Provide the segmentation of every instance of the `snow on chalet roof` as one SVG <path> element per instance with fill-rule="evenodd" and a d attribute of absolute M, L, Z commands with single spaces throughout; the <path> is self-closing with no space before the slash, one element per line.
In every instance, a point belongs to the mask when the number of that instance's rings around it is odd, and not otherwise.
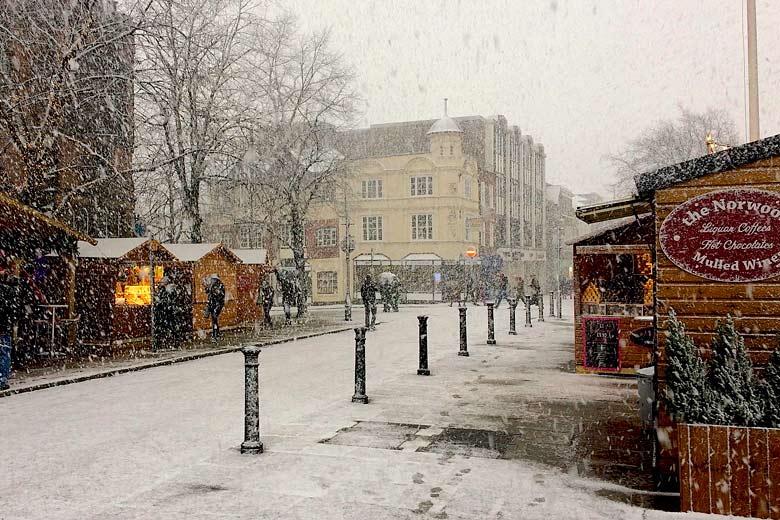
<path fill-rule="evenodd" d="M 130 238 L 106 238 L 98 239 L 96 245 L 92 245 L 84 241 L 78 241 L 78 256 L 84 258 L 121 258 L 134 249 L 135 249 L 149 240 L 147 237 L 132 237 Z"/>
<path fill-rule="evenodd" d="M 197 244 L 185 243 L 181 244 L 169 243 L 164 243 L 163 246 L 179 260 L 185 262 L 196 262 L 209 253 L 221 245 L 220 243 L 201 243 Z"/>
<path fill-rule="evenodd" d="M 640 215 L 624 217 L 597 224 L 592 224 L 593 230 L 586 233 L 575 238 L 565 242 L 566 245 L 573 245 L 578 244 L 584 241 L 593 239 L 602 235 L 608 232 L 616 230 L 638 221 L 643 221 L 652 218 L 652 213 L 645 213 Z"/>
<path fill-rule="evenodd" d="M 462 133 L 462 131 L 455 120 L 447 116 L 444 117 L 436 121 L 427 132 L 427 136 L 428 135 L 439 133 Z"/>
<path fill-rule="evenodd" d="M 637 175 L 635 181 L 639 195 L 643 197 L 648 196 L 657 190 L 665 188 L 678 183 L 702 177 L 711 174 L 731 170 L 749 163 L 773 157 L 780 156 L 780 134 L 710 154 L 650 172 Z"/>
<path fill-rule="evenodd" d="M 267 257 L 267 249 L 231 249 L 232 252 L 246 264 L 257 265 L 265 264 Z"/>
<path fill-rule="evenodd" d="M 442 259 L 441 257 L 435 254 L 431 253 L 410 253 L 403 258 L 404 261 L 424 261 L 428 262 L 435 261 L 441 261 Z"/>

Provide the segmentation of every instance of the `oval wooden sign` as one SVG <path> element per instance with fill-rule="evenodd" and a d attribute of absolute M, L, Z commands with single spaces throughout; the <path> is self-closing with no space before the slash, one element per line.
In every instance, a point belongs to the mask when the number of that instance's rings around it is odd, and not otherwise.
<path fill-rule="evenodd" d="M 664 254 L 678 267 L 688 272 L 710 280 L 734 282 L 750 282 L 768 279 L 780 275 L 780 193 L 753 189 L 735 189 L 711 192 L 691 199 L 675 208 L 665 219 L 660 229 L 659 240 Z"/>

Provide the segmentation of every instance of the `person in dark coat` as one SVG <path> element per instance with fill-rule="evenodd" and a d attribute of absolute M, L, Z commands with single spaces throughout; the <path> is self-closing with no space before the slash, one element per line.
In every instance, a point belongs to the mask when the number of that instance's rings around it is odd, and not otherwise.
<path fill-rule="evenodd" d="M 154 299 L 153 307 L 154 323 L 154 335 L 153 350 L 172 348 L 174 345 L 174 340 L 176 332 L 175 308 L 174 296 L 173 292 L 174 288 L 167 276 L 163 276 L 157 283 Z"/>
<path fill-rule="evenodd" d="M 3 254 L 0 258 L 0 390 L 8 389 L 11 366 L 11 352 L 13 345 L 14 326 L 21 316 L 21 306 L 19 296 L 19 279 L 11 273 L 8 259 Z"/>
<path fill-rule="evenodd" d="M 498 276 L 498 285 L 496 299 L 495 307 L 498 308 L 503 299 L 508 298 L 509 281 L 507 275 L 502 272 Z"/>
<path fill-rule="evenodd" d="M 267 276 L 262 281 L 258 294 L 257 301 L 258 305 L 262 307 L 263 311 L 263 319 L 264 327 L 269 329 L 272 328 L 271 311 L 274 301 L 274 290 Z"/>
<path fill-rule="evenodd" d="M 365 277 L 361 287 L 361 296 L 365 310 L 366 329 L 370 330 L 375 330 L 377 306 L 376 303 L 376 298 L 377 286 L 369 272 Z"/>
<path fill-rule="evenodd" d="M 532 276 L 530 283 L 530 287 L 532 291 L 532 305 L 539 305 L 540 300 L 541 296 L 541 288 L 539 283 L 536 277 Z"/>
<path fill-rule="evenodd" d="M 212 342 L 217 342 L 220 337 L 219 325 L 218 320 L 225 303 L 225 286 L 216 273 L 208 276 L 203 282 L 204 287 L 208 296 L 208 301 L 206 309 L 206 317 L 211 317 L 212 323 Z"/>
<path fill-rule="evenodd" d="M 294 273 L 277 269 L 276 274 L 282 293 L 282 303 L 284 307 L 285 317 L 285 325 L 289 327 L 292 323 L 291 314 L 291 306 L 299 306 L 299 299 L 301 295 L 297 276 Z"/>

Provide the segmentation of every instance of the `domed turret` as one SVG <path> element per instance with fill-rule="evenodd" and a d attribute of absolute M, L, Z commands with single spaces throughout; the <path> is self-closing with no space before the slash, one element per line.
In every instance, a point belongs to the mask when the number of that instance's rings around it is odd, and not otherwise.
<path fill-rule="evenodd" d="M 433 124 L 426 134 L 430 140 L 430 146 L 431 154 L 435 156 L 449 156 L 460 155 L 462 152 L 462 131 L 456 121 L 447 115 L 447 100 L 445 97 L 444 104 L 444 116 Z"/>

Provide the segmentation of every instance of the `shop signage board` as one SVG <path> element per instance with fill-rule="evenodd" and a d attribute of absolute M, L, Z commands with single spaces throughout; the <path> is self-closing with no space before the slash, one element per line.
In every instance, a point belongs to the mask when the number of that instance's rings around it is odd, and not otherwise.
<path fill-rule="evenodd" d="M 584 368 L 613 371 L 619 371 L 621 362 L 620 349 L 620 317 L 582 317 L 584 349 Z"/>
<path fill-rule="evenodd" d="M 711 192 L 691 199 L 676 207 L 664 220 L 659 235 L 660 245 L 665 255 L 682 270 L 706 279 L 724 282 L 751 282 L 769 279 L 780 275 L 780 193 L 754 189 L 732 189 Z"/>

